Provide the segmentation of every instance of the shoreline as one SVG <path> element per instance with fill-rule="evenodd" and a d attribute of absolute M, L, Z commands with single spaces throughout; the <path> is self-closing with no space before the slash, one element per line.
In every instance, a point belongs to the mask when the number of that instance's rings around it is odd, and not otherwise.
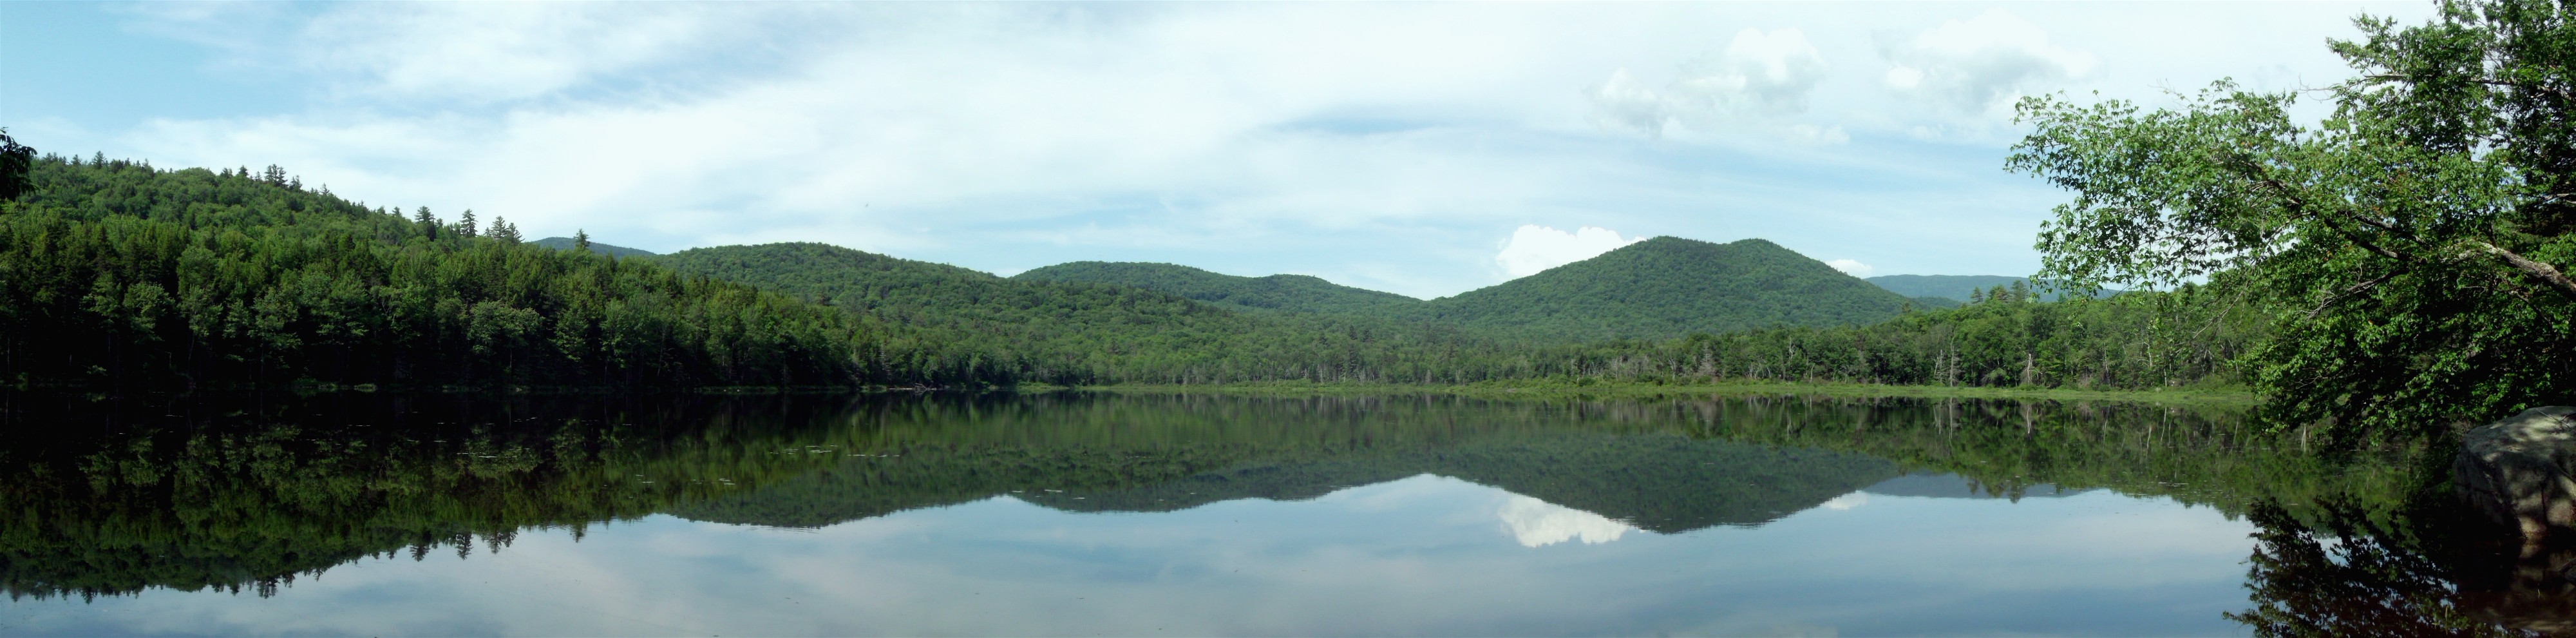
<path fill-rule="evenodd" d="M 1486 398 L 1652 398 L 1688 396 L 1786 394 L 1819 396 L 2002 399 L 2096 400 L 2172 404 L 2256 405 L 2262 398 L 2245 389 L 2084 390 L 2055 388 L 1954 387 L 1831 383 L 1739 382 L 1701 384 L 1598 383 L 1590 384 L 1486 382 L 1459 385 L 1356 382 L 1247 382 L 1220 384 L 1127 384 L 1072 386 L 1021 384 L 1017 392 L 1088 391 L 1092 392 L 1335 396 L 1350 395 L 1433 394 Z"/>

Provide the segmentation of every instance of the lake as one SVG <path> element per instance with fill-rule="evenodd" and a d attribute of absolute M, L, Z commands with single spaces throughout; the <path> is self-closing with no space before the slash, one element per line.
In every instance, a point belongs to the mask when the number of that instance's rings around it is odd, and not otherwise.
<path fill-rule="evenodd" d="M 0 535 L 0 635 L 1890 635 L 2220 635 L 2377 632 L 2500 635 L 2567 628 L 2571 597 L 2557 555 L 2523 558 L 2423 490 L 2430 451 L 2399 447 L 2331 455 L 2252 430 L 2234 410 L 2129 404 L 1773 396 L 1504 401 L 1437 396 L 1293 398 L 1122 394 L 605 397 L 339 394 L 197 398 L 72 396 L 0 394 Z"/>

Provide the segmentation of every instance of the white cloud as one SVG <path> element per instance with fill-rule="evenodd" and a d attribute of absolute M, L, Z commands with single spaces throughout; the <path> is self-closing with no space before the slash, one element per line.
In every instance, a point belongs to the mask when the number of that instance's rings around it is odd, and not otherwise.
<path fill-rule="evenodd" d="M 1892 65 L 1881 79 L 1886 87 L 1904 95 L 1915 96 L 1960 113 L 1977 114 L 1999 110 L 2027 92 L 2048 90 L 2091 74 L 2100 63 L 2093 54 L 2052 43 L 2045 29 L 2000 8 L 1993 8 L 1967 20 L 1948 20 L 1905 41 L 1888 47 L 1884 53 Z"/>
<path fill-rule="evenodd" d="M 1875 269 L 1869 265 L 1852 259 L 1836 259 L 1826 263 L 1834 268 L 1854 277 L 1868 278 Z"/>
<path fill-rule="evenodd" d="M 1739 31 L 1722 53 L 1687 62 L 1669 86 L 1659 89 L 1644 85 L 1622 67 L 1592 89 L 1590 96 L 1605 122 L 1653 135 L 1712 131 L 1728 127 L 1771 129 L 1812 141 L 1832 141 L 1813 125 L 1780 128 L 1765 126 L 1765 120 L 1806 113 L 1811 95 L 1831 68 L 1801 30 L 1790 28 L 1767 31 L 1749 28 Z"/>
<path fill-rule="evenodd" d="M 1497 513 L 1507 531 L 1521 546 L 1533 548 L 1579 539 L 1583 544 L 1602 544 L 1616 540 L 1635 527 L 1589 512 L 1564 507 L 1531 497 L 1514 494 L 1508 497 Z"/>
<path fill-rule="evenodd" d="M 1522 277 L 1562 265 L 1587 259 L 1633 243 L 1644 241 L 1645 237 L 1623 238 L 1616 231 L 1604 228 L 1585 226 L 1571 233 L 1540 225 L 1523 225 L 1504 241 L 1494 259 L 1511 278 Z"/>

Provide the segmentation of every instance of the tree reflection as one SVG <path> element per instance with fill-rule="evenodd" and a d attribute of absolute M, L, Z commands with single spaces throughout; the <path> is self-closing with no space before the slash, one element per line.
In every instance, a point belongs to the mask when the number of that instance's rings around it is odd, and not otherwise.
<path fill-rule="evenodd" d="M 2511 534 L 2462 506 L 2445 491 L 2427 489 L 2393 510 L 2374 511 L 2348 498 L 2327 498 L 2301 516 L 2273 501 L 2256 502 L 2248 514 L 2257 529 L 2248 582 L 2254 608 L 2228 616 L 2250 626 L 2258 636 L 2554 636 L 2576 630 L 2576 585 L 2565 576 L 2576 554 L 2566 547 L 2524 558 Z"/>

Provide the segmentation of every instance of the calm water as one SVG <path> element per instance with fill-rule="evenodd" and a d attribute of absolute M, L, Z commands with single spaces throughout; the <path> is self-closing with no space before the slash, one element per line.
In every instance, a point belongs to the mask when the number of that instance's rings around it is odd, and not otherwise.
<path fill-rule="evenodd" d="M 2403 452 L 2325 459 L 2244 431 L 2237 414 L 2106 404 L 1771 398 L 1526 402 L 1426 398 L 1322 399 L 1059 395 L 1022 397 L 498 398 L 338 396 L 190 400 L 8 396 L 0 474 L 0 634 L 661 635 L 1640 635 L 1839 635 L 1934 634 L 2241 635 L 2254 632 L 2548 629 L 2570 608 L 2563 578 L 2410 520 L 2429 517 Z"/>

